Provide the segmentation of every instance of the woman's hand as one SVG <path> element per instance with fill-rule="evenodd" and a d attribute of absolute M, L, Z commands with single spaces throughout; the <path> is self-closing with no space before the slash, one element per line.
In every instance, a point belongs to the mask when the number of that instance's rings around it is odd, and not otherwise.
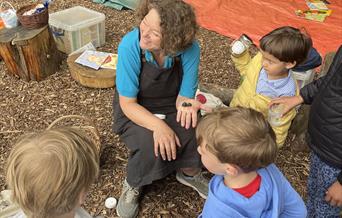
<path fill-rule="evenodd" d="M 162 124 L 156 128 L 153 132 L 154 144 L 154 152 L 156 157 L 158 157 L 159 151 L 163 160 L 169 160 L 167 161 L 175 160 L 176 158 L 177 146 L 181 146 L 178 136 L 175 133 L 167 124 L 162 121 L 161 120 Z"/>
<path fill-rule="evenodd" d="M 282 104 L 284 105 L 284 109 L 282 115 L 282 116 L 289 112 L 291 109 L 300 104 L 304 102 L 303 98 L 299 95 L 300 96 L 286 97 L 281 97 L 273 99 L 271 101 L 269 105 L 269 107 L 270 107 L 275 104 Z"/>
<path fill-rule="evenodd" d="M 197 112 L 198 114 L 198 110 L 202 109 L 208 112 L 212 112 L 212 109 L 205 106 L 198 101 L 194 99 L 187 99 L 180 102 L 177 108 L 177 122 L 181 122 L 181 126 L 187 128 L 185 129 L 189 129 L 192 123 L 192 127 L 195 128 L 197 124 L 198 117 Z"/>

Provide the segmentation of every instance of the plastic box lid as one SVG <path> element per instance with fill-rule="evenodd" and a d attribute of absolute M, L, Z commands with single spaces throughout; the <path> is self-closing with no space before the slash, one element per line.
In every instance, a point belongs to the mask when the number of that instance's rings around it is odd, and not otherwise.
<path fill-rule="evenodd" d="M 97 12 L 81 6 L 77 6 L 57 12 L 50 14 L 49 15 L 49 24 L 55 27 L 64 29 L 65 30 L 69 31 L 73 31 L 97 24 L 105 20 L 105 16 L 103 13 Z"/>

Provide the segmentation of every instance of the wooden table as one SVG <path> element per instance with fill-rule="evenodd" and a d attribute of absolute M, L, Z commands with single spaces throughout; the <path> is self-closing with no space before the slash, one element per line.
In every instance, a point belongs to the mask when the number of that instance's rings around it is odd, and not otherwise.
<path fill-rule="evenodd" d="M 0 55 L 3 59 L 8 69 L 8 73 L 16 77 L 24 79 L 27 81 L 34 80 L 39 81 L 56 72 L 59 68 L 62 58 L 61 54 L 57 49 L 53 37 L 47 25 L 39 29 L 30 30 L 20 26 L 10 29 L 4 29 L 0 30 Z"/>

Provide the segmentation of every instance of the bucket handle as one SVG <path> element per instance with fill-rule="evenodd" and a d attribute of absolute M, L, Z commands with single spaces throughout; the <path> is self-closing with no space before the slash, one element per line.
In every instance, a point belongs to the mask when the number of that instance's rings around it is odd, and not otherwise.
<path fill-rule="evenodd" d="M 16 11 L 12 4 L 7 1 L 3 1 L 2 3 L 1 1 L 0 8 L 1 10 L 3 8 L 3 4 L 6 3 L 15 11 Z"/>

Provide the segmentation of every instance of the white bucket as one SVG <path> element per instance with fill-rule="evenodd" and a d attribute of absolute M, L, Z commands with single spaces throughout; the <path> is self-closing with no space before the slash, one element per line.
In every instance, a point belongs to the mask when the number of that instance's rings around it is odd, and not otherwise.
<path fill-rule="evenodd" d="M 10 7 L 11 8 L 0 12 L 0 16 L 3 21 L 6 28 L 13 28 L 17 26 L 18 24 L 18 20 L 16 15 L 16 11 L 12 5 L 8 2 L 6 1 L 1 3 L 0 8 L 3 9 L 3 7 L 4 3 L 8 4 Z"/>

